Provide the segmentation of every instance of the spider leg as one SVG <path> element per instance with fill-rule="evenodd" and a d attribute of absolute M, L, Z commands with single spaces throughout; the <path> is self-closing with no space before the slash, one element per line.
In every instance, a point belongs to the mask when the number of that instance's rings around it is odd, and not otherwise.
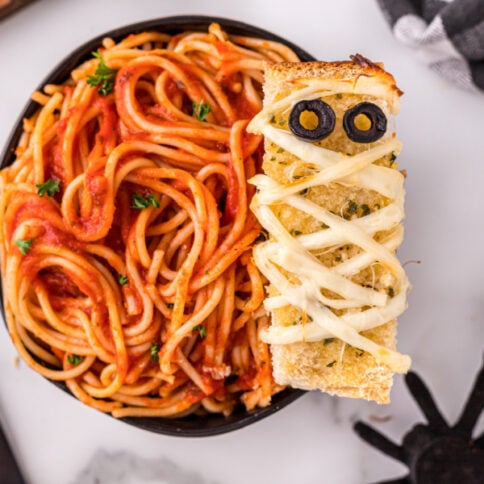
<path fill-rule="evenodd" d="M 461 434 L 468 436 L 472 436 L 472 431 L 484 407 L 484 362 L 474 383 L 473 388 L 462 413 L 454 427 L 454 429 Z"/>
<path fill-rule="evenodd" d="M 376 448 L 385 454 L 403 463 L 406 463 L 404 452 L 402 447 L 389 440 L 389 439 L 368 425 L 360 421 L 359 421 L 354 424 L 354 429 L 357 434 L 370 445 Z"/>
<path fill-rule="evenodd" d="M 421 378 L 415 372 L 409 372 L 405 377 L 405 381 L 408 388 L 429 423 L 429 426 L 436 430 L 443 431 L 448 431 L 449 426 L 442 415 L 437 406 L 429 390 Z"/>
<path fill-rule="evenodd" d="M 484 450 L 484 433 L 483 433 L 475 439 L 475 445 L 479 448 L 483 448 Z"/>

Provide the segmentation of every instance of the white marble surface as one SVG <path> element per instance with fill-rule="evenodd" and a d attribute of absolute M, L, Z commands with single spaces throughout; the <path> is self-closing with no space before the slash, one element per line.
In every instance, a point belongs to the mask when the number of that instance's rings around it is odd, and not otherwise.
<path fill-rule="evenodd" d="M 4 144 L 15 119 L 32 91 L 48 71 L 77 45 L 111 28 L 140 20 L 178 14 L 211 14 L 239 19 L 281 34 L 325 61 L 343 58 L 357 51 L 373 59 L 384 61 L 405 93 L 396 128 L 405 146 L 399 162 L 408 170 L 406 240 L 400 252 L 401 260 L 420 259 L 422 264 L 407 266 L 414 287 L 408 312 L 400 320 L 400 348 L 413 356 L 414 367 L 429 383 L 448 419 L 455 421 L 481 361 L 484 347 L 484 137 L 483 132 L 484 96 L 462 92 L 443 81 L 420 64 L 414 52 L 396 43 L 373 0 L 310 1 L 283 2 L 274 0 L 215 1 L 105 0 L 41 0 L 0 24 L 0 145 Z M 2 324 L 0 328 L 0 415 L 28 482 L 35 484 L 114 482 L 127 483 L 288 483 L 359 483 L 402 475 L 404 467 L 360 442 L 350 427 L 357 418 L 390 417 L 388 421 L 374 425 L 397 441 L 421 416 L 405 389 L 402 378 L 397 376 L 390 405 L 384 407 L 357 401 L 334 399 L 318 393 L 309 394 L 272 417 L 231 434 L 202 439 L 175 438 L 143 432 L 87 408 L 29 370 L 24 363 L 14 366 L 15 353 Z M 79 475 L 97 453 L 97 461 Z M 121 462 L 121 471 L 109 464 Z"/>

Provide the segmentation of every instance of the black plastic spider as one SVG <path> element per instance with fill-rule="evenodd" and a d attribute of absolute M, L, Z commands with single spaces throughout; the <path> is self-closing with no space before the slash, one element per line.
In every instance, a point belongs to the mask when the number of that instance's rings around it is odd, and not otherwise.
<path fill-rule="evenodd" d="M 404 436 L 402 445 L 398 445 L 363 422 L 357 422 L 354 426 L 355 431 L 365 441 L 382 452 L 407 465 L 410 472 L 404 477 L 382 482 L 379 484 L 465 484 L 484 483 L 484 432 L 476 438 L 472 438 L 473 430 L 484 407 L 484 362 L 462 413 L 455 425 L 450 427 L 439 410 L 430 392 L 422 380 L 416 373 L 410 372 L 405 377 L 406 385 L 428 421 L 428 425 L 417 424 Z"/>

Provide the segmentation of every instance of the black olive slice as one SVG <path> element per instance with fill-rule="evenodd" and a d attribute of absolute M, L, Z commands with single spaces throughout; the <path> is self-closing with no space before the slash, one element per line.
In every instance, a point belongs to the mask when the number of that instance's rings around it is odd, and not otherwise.
<path fill-rule="evenodd" d="M 343 126 L 348 136 L 352 141 L 360 143 L 370 143 L 378 140 L 385 134 L 387 127 L 387 119 L 381 108 L 374 104 L 369 102 L 362 102 L 347 111 L 344 116 L 343 121 Z M 364 116 L 370 121 L 370 126 L 367 130 L 359 129 L 356 125 L 355 120 L 360 115 Z"/>
<path fill-rule="evenodd" d="M 288 124 L 292 133 L 301 138 L 308 141 L 319 141 L 326 137 L 334 130 L 336 117 L 332 108 L 326 103 L 320 100 L 303 100 L 295 104 L 291 111 Z M 313 113 L 317 116 L 317 126 L 313 129 L 306 129 L 301 122 L 301 116 L 305 111 Z"/>

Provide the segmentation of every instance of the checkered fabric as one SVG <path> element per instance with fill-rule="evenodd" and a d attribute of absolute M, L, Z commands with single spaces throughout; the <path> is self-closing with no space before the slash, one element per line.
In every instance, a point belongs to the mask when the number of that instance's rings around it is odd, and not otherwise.
<path fill-rule="evenodd" d="M 377 0 L 397 39 L 412 48 L 423 61 L 432 69 L 455 84 L 470 90 L 484 92 L 484 0 Z"/>

